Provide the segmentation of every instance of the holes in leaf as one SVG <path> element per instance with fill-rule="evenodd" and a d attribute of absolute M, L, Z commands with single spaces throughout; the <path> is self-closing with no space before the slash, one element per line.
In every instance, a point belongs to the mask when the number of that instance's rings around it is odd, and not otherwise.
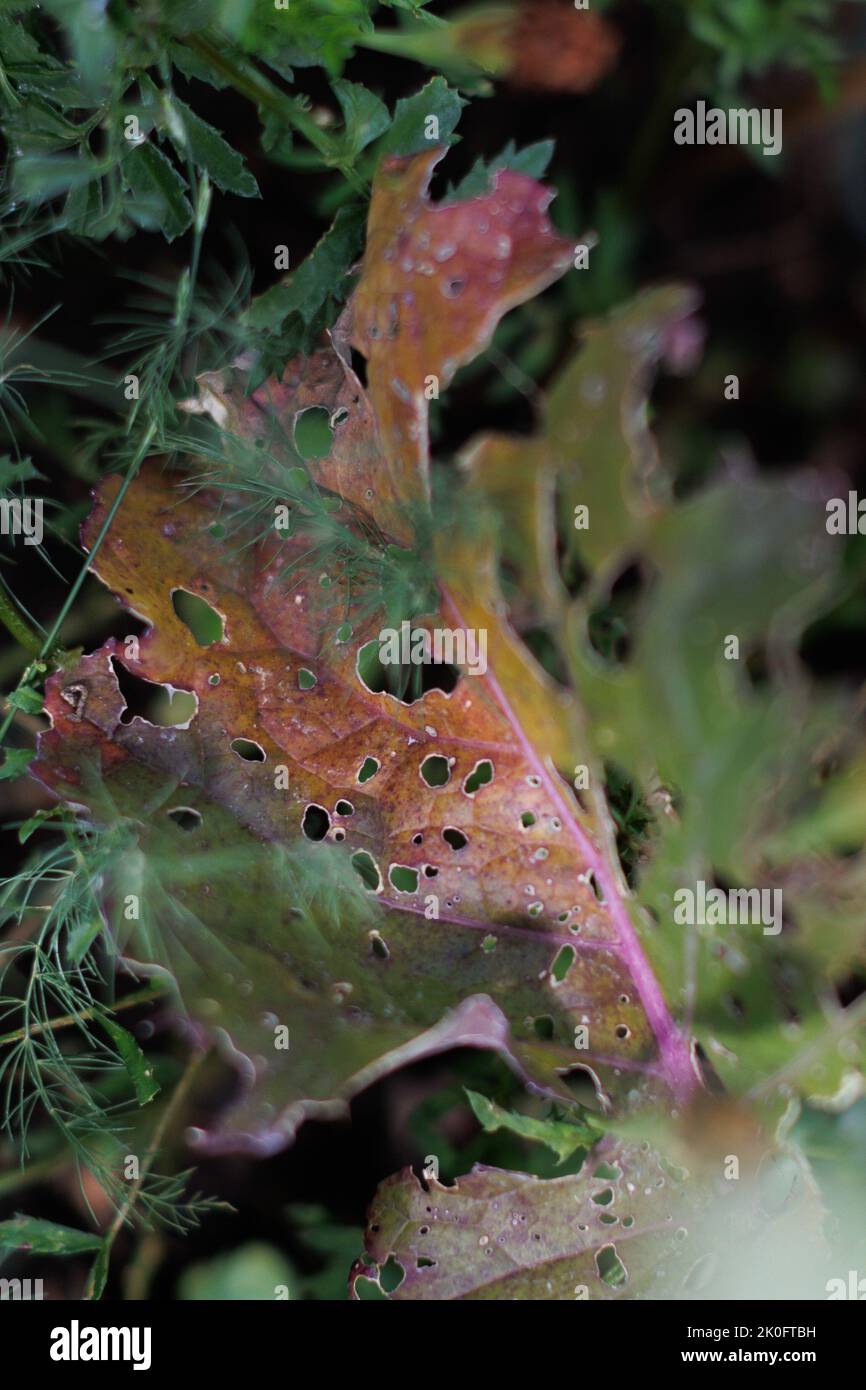
<path fill-rule="evenodd" d="M 333 435 L 328 410 L 322 407 L 310 407 L 300 412 L 295 418 L 294 427 L 294 448 L 303 460 L 312 460 L 326 458 L 331 452 Z"/>
<path fill-rule="evenodd" d="M 201 813 L 193 808 L 180 806 L 170 809 L 166 813 L 169 819 L 184 832 L 192 832 L 200 827 L 202 820 Z"/>
<path fill-rule="evenodd" d="M 351 858 L 352 865 L 356 872 L 362 880 L 364 886 L 372 891 L 378 891 L 381 887 L 381 876 L 376 862 L 366 850 L 355 851 Z"/>
<path fill-rule="evenodd" d="M 488 760 L 480 760 L 475 766 L 464 781 L 463 790 L 467 795 L 473 795 L 482 787 L 489 784 L 493 780 L 494 770 L 493 764 Z"/>
<path fill-rule="evenodd" d="M 438 876 L 440 870 L 436 866 L 428 864 L 424 866 L 423 874 L 428 879 L 432 879 Z"/>
<path fill-rule="evenodd" d="M 386 942 L 378 931 L 373 930 L 368 933 L 371 946 L 371 952 L 376 958 L 384 960 L 390 958 L 390 952 Z"/>
<path fill-rule="evenodd" d="M 606 662 L 615 665 L 624 663 L 630 655 L 637 608 L 646 596 L 652 577 L 649 567 L 642 561 L 636 561 L 621 571 L 610 590 L 608 598 L 589 615 L 588 634 L 591 645 Z"/>
<path fill-rule="evenodd" d="M 530 811 L 525 811 L 521 813 L 520 821 L 521 825 L 526 830 L 536 823 L 536 816 Z"/>
<path fill-rule="evenodd" d="M 594 1194 L 591 1199 L 595 1205 L 606 1206 L 610 1205 L 614 1198 L 613 1188 L 607 1187 L 598 1193 Z"/>
<path fill-rule="evenodd" d="M 335 807 L 335 814 L 342 816 L 350 816 L 354 814 L 354 806 L 346 800 L 337 800 Z"/>
<path fill-rule="evenodd" d="M 361 683 L 372 694 L 385 693 L 410 706 L 432 690 L 439 690 L 447 694 L 452 692 L 458 683 L 460 672 L 457 667 L 445 662 L 426 661 L 421 663 L 390 662 L 384 665 L 380 659 L 380 643 L 375 639 L 359 648 L 356 663 L 357 673 Z"/>
<path fill-rule="evenodd" d="M 576 1063 L 559 1071 L 564 1081 L 574 1099 L 588 1108 L 596 1110 L 603 1109 L 606 1103 L 606 1098 L 596 1075 L 588 1065 L 581 1063 Z"/>
<path fill-rule="evenodd" d="M 600 1279 L 611 1288 L 620 1288 L 627 1282 L 627 1271 L 617 1254 L 615 1246 L 609 1245 L 598 1251 L 596 1255 L 596 1266 Z"/>
<path fill-rule="evenodd" d="M 438 754 L 431 754 L 424 759 L 420 767 L 420 776 L 428 787 L 440 787 L 446 785 L 450 779 L 451 769 L 447 758 Z"/>
<path fill-rule="evenodd" d="M 418 870 L 405 865 L 391 864 L 389 871 L 389 881 L 398 892 L 407 893 L 417 893 L 419 878 Z"/>
<path fill-rule="evenodd" d="M 388 1259 L 385 1265 L 380 1268 L 379 1275 L 379 1281 L 382 1288 L 389 1294 L 395 1291 L 403 1281 L 405 1274 L 404 1269 L 392 1254 Z"/>
<path fill-rule="evenodd" d="M 368 755 L 365 759 L 358 772 L 357 777 L 358 782 L 362 784 L 370 780 L 379 771 L 381 764 L 376 758 Z"/>
<path fill-rule="evenodd" d="M 215 687 L 220 684 L 221 678 L 218 673 L 214 673 L 208 677 L 208 684 Z"/>
<path fill-rule="evenodd" d="M 536 1035 L 540 1040 L 549 1041 L 553 1039 L 554 1033 L 554 1022 L 552 1016 L 548 1015 L 542 1015 L 533 1019 L 533 1029 Z"/>
<path fill-rule="evenodd" d="M 171 591 L 171 600 L 176 616 L 188 627 L 198 645 L 205 646 L 222 641 L 224 637 L 224 625 L 223 618 L 212 605 L 198 595 L 182 588 L 176 588 Z"/>
<path fill-rule="evenodd" d="M 172 686 L 149 681 L 132 673 L 117 657 L 111 657 L 111 663 L 117 677 L 119 689 L 126 705 L 121 714 L 121 723 L 128 724 L 136 717 L 140 717 L 159 727 L 185 727 L 197 713 L 198 699 L 192 692 L 177 690 Z"/>
<path fill-rule="evenodd" d="M 602 1162 L 596 1168 L 593 1173 L 593 1178 L 604 1179 L 611 1181 L 618 1181 L 622 1176 L 622 1171 L 616 1166 Z"/>
<path fill-rule="evenodd" d="M 241 737 L 231 740 L 231 749 L 243 760 L 249 762 L 263 762 L 267 759 L 265 751 L 258 742 Z"/>
<path fill-rule="evenodd" d="M 563 945 L 558 952 L 551 967 L 551 974 L 555 982 L 559 985 L 564 980 L 574 961 L 576 952 L 570 945 Z"/>
<path fill-rule="evenodd" d="M 455 827 L 445 827 L 442 832 L 442 837 L 453 851 L 457 852 L 466 847 L 468 840 L 465 834 L 460 830 Z"/>
<path fill-rule="evenodd" d="M 436 1266 L 436 1261 L 423 1256 L 418 1256 L 416 1263 L 416 1269 L 431 1268 Z"/>
<path fill-rule="evenodd" d="M 352 370 L 357 377 L 362 386 L 367 387 L 367 368 L 366 359 L 362 353 L 353 347 L 351 350 L 351 366 Z"/>
<path fill-rule="evenodd" d="M 605 900 L 602 888 L 601 888 L 593 871 L 590 871 L 587 877 L 587 881 L 599 903 L 603 904 Z"/>
<path fill-rule="evenodd" d="M 620 1040 L 627 1040 L 630 1036 L 630 1031 L 626 1024 L 618 1024 L 615 1029 L 615 1036 Z"/>
<path fill-rule="evenodd" d="M 423 842 L 423 834 L 419 832 L 412 837 L 412 845 L 420 846 Z"/>
<path fill-rule="evenodd" d="M 309 840 L 320 841 L 324 839 L 331 825 L 331 819 L 327 809 L 317 804 L 311 803 L 306 807 L 302 821 L 302 832 Z"/>
<path fill-rule="evenodd" d="M 317 679 L 314 673 L 305 667 L 298 670 L 298 687 L 302 690 L 307 690 L 313 688 L 317 683 Z"/>

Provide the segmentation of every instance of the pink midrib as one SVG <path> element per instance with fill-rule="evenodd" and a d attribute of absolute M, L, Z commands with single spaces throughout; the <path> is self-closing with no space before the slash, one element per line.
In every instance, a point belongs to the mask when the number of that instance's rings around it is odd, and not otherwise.
<path fill-rule="evenodd" d="M 610 947 L 618 951 L 627 965 L 646 1015 L 658 1043 L 664 1076 L 677 1100 L 685 1101 L 696 1088 L 697 1078 L 688 1042 L 675 1023 L 658 982 L 640 943 L 617 886 L 602 853 L 585 833 L 558 785 L 526 735 L 495 675 L 488 667 L 485 678 L 489 688 L 509 724 L 527 759 L 543 782 L 581 851 L 586 863 L 603 889 L 606 907 L 617 929 L 618 938 Z M 458 624 L 465 628 L 462 615 L 450 593 L 442 588 L 444 605 L 450 608 Z"/>

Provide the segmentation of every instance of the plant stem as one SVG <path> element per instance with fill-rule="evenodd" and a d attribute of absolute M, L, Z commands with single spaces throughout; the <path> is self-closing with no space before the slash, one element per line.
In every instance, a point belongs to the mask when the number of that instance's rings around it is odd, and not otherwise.
<path fill-rule="evenodd" d="M 130 1214 L 167 1131 L 189 1093 L 193 1082 L 207 1053 L 206 1049 L 191 1053 L 183 1073 L 155 1128 L 150 1143 L 142 1161 L 138 1177 L 131 1183 L 128 1195 L 117 1211 L 108 1230 L 103 1238 L 102 1247 L 88 1277 L 83 1296 L 84 1300 L 92 1300 L 97 1297 L 96 1280 L 101 1269 L 105 1269 L 114 1240 Z"/>
<path fill-rule="evenodd" d="M 0 1037 L 0 1046 L 19 1041 L 46 1031 L 54 1031 L 90 1019 L 98 1018 L 99 1010 L 95 1008 L 87 1008 L 78 1013 L 64 1015 L 54 1019 L 36 1023 Z M 163 992 L 151 986 L 147 986 L 116 1003 L 110 1012 L 115 1013 L 161 997 Z"/>
<path fill-rule="evenodd" d="M 156 425 L 152 421 L 138 448 L 128 470 L 107 514 L 104 522 L 85 561 L 80 570 L 53 625 L 41 644 L 38 656 L 43 659 L 54 650 L 62 626 L 85 580 L 126 493 L 151 445 L 156 432 Z M 15 711 L 11 707 L 0 727 L 0 744 L 3 743 L 14 718 Z M 19 682 L 19 688 L 26 683 L 28 671 Z"/>
<path fill-rule="evenodd" d="M 348 161 L 337 154 L 334 142 L 301 107 L 297 101 L 285 95 L 257 70 L 228 56 L 206 37 L 198 34 L 188 34 L 184 42 L 221 73 L 237 91 L 259 106 L 263 106 L 284 119 L 318 150 L 327 164 L 338 169 L 359 193 L 366 193 L 367 186 Z"/>
<path fill-rule="evenodd" d="M 40 656 L 43 645 L 43 638 L 24 618 L 4 584 L 0 583 L 0 620 L 17 643 L 33 656 Z"/>

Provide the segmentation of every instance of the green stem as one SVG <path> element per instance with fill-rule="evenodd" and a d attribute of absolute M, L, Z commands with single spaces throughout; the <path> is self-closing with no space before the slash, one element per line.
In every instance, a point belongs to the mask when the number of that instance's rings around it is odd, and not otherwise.
<path fill-rule="evenodd" d="M 155 1129 L 140 1168 L 139 1177 L 132 1182 L 127 1198 L 116 1212 L 110 1227 L 103 1238 L 102 1249 L 91 1270 L 83 1296 L 86 1301 L 98 1298 L 97 1279 L 100 1271 L 106 1269 L 110 1251 L 118 1233 L 129 1217 L 167 1131 L 187 1097 L 207 1051 L 202 1049 L 191 1054 L 178 1084 L 163 1112 Z"/>
<path fill-rule="evenodd" d="M 55 621 L 40 647 L 38 657 L 43 659 L 54 650 L 62 626 L 75 601 L 127 491 L 152 443 L 156 430 L 155 424 L 151 423 L 135 454 L 128 470 L 90 551 Z M 15 708 L 10 708 L 0 728 L 0 744 L 3 743 L 15 716 Z M 19 688 L 26 683 L 27 671 L 19 683 Z"/>
<path fill-rule="evenodd" d="M 234 89 L 257 105 L 265 108 L 282 117 L 318 150 L 327 164 L 338 169 L 359 193 L 365 194 L 368 188 L 349 162 L 338 154 L 334 142 L 301 107 L 297 101 L 284 95 L 278 88 L 254 68 L 229 56 L 206 37 L 198 34 L 188 34 L 184 40 L 187 46 L 195 51 L 227 79 Z"/>
<path fill-rule="evenodd" d="M 54 1031 L 64 1027 L 74 1025 L 86 1020 L 98 1018 L 100 1010 L 93 1008 L 87 1008 L 77 1013 L 64 1015 L 54 1019 L 35 1023 L 0 1037 L 0 1046 L 23 1040 L 46 1031 Z M 114 1004 L 112 1014 L 161 997 L 164 992 L 149 985 Z"/>
<path fill-rule="evenodd" d="M 43 638 L 24 618 L 4 584 L 0 583 L 0 620 L 18 644 L 33 656 L 41 656 L 43 645 Z"/>

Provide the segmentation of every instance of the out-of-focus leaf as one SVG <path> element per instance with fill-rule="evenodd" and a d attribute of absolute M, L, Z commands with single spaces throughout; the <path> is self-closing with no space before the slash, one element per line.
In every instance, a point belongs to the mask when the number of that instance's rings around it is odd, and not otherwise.
<path fill-rule="evenodd" d="M 763 482 L 748 473 L 716 479 L 698 493 L 676 500 L 647 426 L 646 403 L 651 368 L 666 357 L 676 360 L 695 337 L 689 323 L 695 300 L 681 289 L 667 288 L 650 293 L 584 329 L 581 349 L 554 383 L 543 411 L 543 428 L 534 438 L 488 436 L 469 443 L 464 460 L 474 495 L 487 498 L 500 519 L 501 552 L 518 576 L 520 591 L 565 653 L 586 718 L 597 781 L 606 762 L 624 771 L 654 812 L 648 843 L 635 869 L 639 899 L 653 917 L 645 939 L 670 1001 L 683 1000 L 711 1065 L 732 1089 L 757 1094 L 783 1114 L 793 1094 L 848 1104 L 862 1089 L 862 1027 L 856 1009 L 842 1010 L 824 985 L 863 959 L 866 939 L 856 905 L 862 892 L 863 860 L 793 862 L 792 852 L 851 817 L 851 801 L 817 779 L 819 759 L 845 736 L 844 702 L 830 692 L 815 702 L 796 650 L 804 627 L 832 603 L 838 571 L 821 493 L 811 478 Z M 768 896 L 774 919 L 680 924 L 675 918 L 676 894 L 718 882 Z M 552 560 L 554 518 L 566 560 L 561 576 Z M 629 578 L 628 601 L 616 606 L 617 587 Z"/>
<path fill-rule="evenodd" d="M 804 1166 L 791 1155 L 770 1156 L 757 1172 L 735 1181 L 691 1177 L 662 1159 L 648 1147 L 604 1142 L 591 1154 L 578 1174 L 549 1179 L 477 1165 L 449 1187 L 429 1178 L 424 1186 L 409 1168 L 381 1183 L 372 1204 L 365 1240 L 367 1255 L 353 1266 L 349 1296 L 359 1298 L 371 1280 L 393 1300 L 533 1300 L 552 1301 L 642 1299 L 696 1300 L 761 1296 L 758 1290 L 771 1288 L 776 1298 L 823 1297 L 826 1265 L 821 1206 Z"/>
<path fill-rule="evenodd" d="M 77 1230 L 50 1221 L 24 1216 L 18 1216 L 0 1223 L 0 1249 L 24 1250 L 39 1254 L 75 1255 L 100 1248 L 101 1239 L 98 1235 Z"/>
<path fill-rule="evenodd" d="M 552 1119 L 540 1120 L 505 1109 L 479 1093 L 467 1089 L 466 1094 L 475 1116 L 486 1132 L 491 1133 L 501 1129 L 506 1129 L 522 1138 L 544 1144 L 556 1154 L 558 1162 L 563 1162 L 573 1154 L 577 1148 L 594 1144 L 598 1140 L 599 1130 L 586 1121 L 565 1122 Z"/>
<path fill-rule="evenodd" d="M 251 1242 L 226 1254 L 192 1264 L 182 1272 L 177 1295 L 184 1301 L 242 1301 L 286 1299 L 291 1297 L 296 1285 L 296 1275 L 290 1263 L 282 1253 L 274 1247 L 263 1242 Z"/>

